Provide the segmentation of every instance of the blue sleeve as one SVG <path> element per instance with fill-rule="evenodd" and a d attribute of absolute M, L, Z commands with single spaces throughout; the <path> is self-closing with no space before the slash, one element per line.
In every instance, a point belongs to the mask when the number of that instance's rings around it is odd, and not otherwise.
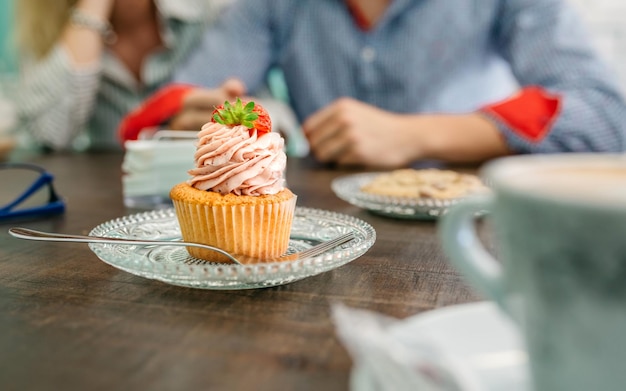
<path fill-rule="evenodd" d="M 496 121 L 512 149 L 518 152 L 525 153 L 592 152 L 622 152 L 625 148 L 626 108 L 619 87 L 618 78 L 593 49 L 590 37 L 576 11 L 561 0 L 502 0 L 501 16 L 495 30 L 496 44 L 500 52 L 511 64 L 512 71 L 522 86 L 537 85 L 561 97 L 561 111 L 551 130 L 544 139 L 537 143 L 530 142 L 502 122 Z"/>
<path fill-rule="evenodd" d="M 241 79 L 247 87 L 249 93 L 253 94 L 264 85 L 269 70 L 275 61 L 273 57 L 275 43 L 272 31 L 272 18 L 277 16 L 272 14 L 272 1 L 260 0 L 239 0 L 229 7 L 221 17 L 211 26 L 206 31 L 198 48 L 192 51 L 190 56 L 175 73 L 174 78 L 175 82 L 188 83 L 213 88 L 219 86 L 226 78 L 235 77 Z"/>

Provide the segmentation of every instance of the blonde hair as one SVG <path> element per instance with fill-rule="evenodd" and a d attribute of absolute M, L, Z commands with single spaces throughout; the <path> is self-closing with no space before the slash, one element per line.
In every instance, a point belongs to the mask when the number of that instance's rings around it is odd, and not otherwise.
<path fill-rule="evenodd" d="M 21 55 L 31 56 L 37 59 L 43 58 L 54 46 L 56 42 L 60 37 L 65 26 L 69 20 L 71 8 L 76 4 L 78 0 L 20 0 L 15 2 L 16 20 L 15 24 L 16 28 L 16 39 L 17 47 Z"/>

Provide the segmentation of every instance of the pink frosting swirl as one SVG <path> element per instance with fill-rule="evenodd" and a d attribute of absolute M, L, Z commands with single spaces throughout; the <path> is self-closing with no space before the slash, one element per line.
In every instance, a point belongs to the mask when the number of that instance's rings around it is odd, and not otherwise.
<path fill-rule="evenodd" d="M 237 195 L 259 195 L 276 194 L 284 189 L 283 172 L 286 166 L 286 156 L 283 149 L 284 141 L 280 135 L 274 132 L 266 133 L 258 137 L 255 131 L 251 137 L 248 129 L 244 126 L 237 126 L 231 127 L 216 123 L 210 122 L 203 126 L 198 135 L 199 140 L 194 158 L 196 167 L 188 171 L 192 178 L 187 182 L 199 190 L 210 190 L 224 194 L 233 193 Z"/>

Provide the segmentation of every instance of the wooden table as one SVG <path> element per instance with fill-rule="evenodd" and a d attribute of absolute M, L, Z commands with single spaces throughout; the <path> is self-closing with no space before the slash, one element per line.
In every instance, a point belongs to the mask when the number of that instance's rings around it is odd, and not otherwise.
<path fill-rule="evenodd" d="M 338 269 L 280 287 L 237 291 L 214 291 L 178 287 L 128 274 L 101 262 L 85 244 L 31 242 L 10 237 L 6 230 L 17 223 L 0 222 L 0 389 L 9 390 L 348 390 L 352 361 L 336 335 L 329 311 L 331 303 L 337 302 L 402 318 L 435 308 L 480 299 L 448 263 L 441 251 L 434 222 L 400 220 L 374 215 L 338 199 L 330 188 L 331 179 L 351 171 L 325 169 L 306 159 L 289 159 L 287 176 L 289 186 L 299 196 L 297 205 L 330 210 L 355 216 L 371 224 L 377 230 L 377 241 L 365 255 Z M 25 227 L 49 231 L 86 234 L 100 223 L 135 212 L 125 208 L 122 197 L 121 174 L 122 154 L 23 155 L 13 159 L 44 165 L 55 177 L 56 190 L 68 201 L 65 215 L 18 223 Z M 8 184 L 0 184 L 0 193 L 7 188 Z"/>

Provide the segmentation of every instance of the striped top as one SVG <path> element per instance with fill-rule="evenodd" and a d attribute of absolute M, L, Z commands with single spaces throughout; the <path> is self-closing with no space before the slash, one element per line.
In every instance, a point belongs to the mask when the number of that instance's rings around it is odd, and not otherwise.
<path fill-rule="evenodd" d="M 344 0 L 240 0 L 205 36 L 200 47 L 177 73 L 176 81 L 215 86 L 231 74 L 240 77 L 252 91 L 261 84 L 268 70 L 275 64 L 283 70 L 290 100 L 300 121 L 339 97 L 349 96 L 393 112 L 404 113 L 459 113 L 475 111 L 511 96 L 522 86 L 536 85 L 563 98 L 560 113 L 546 137 L 537 142 L 522 137 L 503 122 L 494 119 L 510 147 L 519 153 L 575 151 L 623 151 L 625 147 L 626 108 L 613 73 L 595 52 L 579 15 L 563 0 L 393 0 L 381 20 L 370 30 L 359 28 Z M 218 57 L 212 53 L 231 53 Z"/>
<path fill-rule="evenodd" d="M 77 148 L 95 150 L 122 149 L 116 133 L 120 119 L 163 85 L 170 81 L 174 69 L 199 41 L 207 25 L 213 20 L 224 0 L 161 0 L 156 1 L 162 28 L 161 32 L 165 49 L 154 53 L 144 62 L 142 70 L 142 83 L 138 82 L 118 59 L 109 51 L 105 50 L 101 62 L 89 69 L 75 70 L 64 47 L 57 45 L 48 56 L 38 63 L 25 65 L 21 74 L 15 102 L 20 120 L 19 129 L 26 129 L 35 143 L 57 150 Z"/>

